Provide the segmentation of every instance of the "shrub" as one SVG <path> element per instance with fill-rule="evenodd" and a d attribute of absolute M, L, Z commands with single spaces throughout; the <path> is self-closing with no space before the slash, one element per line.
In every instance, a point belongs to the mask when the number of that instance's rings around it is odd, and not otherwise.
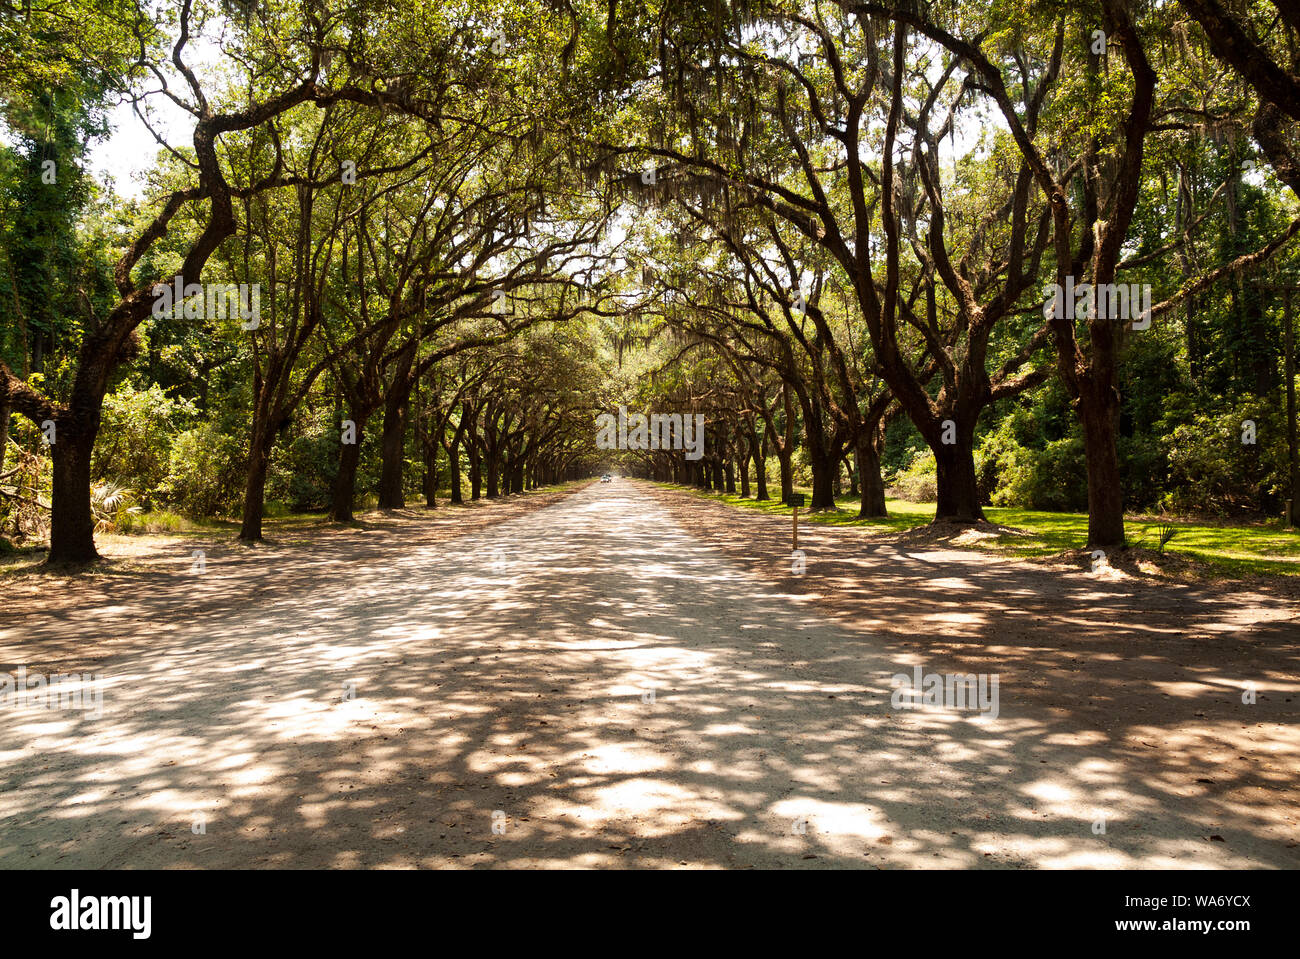
<path fill-rule="evenodd" d="M 125 382 L 116 391 L 105 396 L 101 424 L 92 456 L 92 477 L 113 486 L 130 489 L 140 504 L 146 508 L 152 506 L 169 472 L 172 445 L 176 437 L 193 419 L 195 411 L 191 401 L 170 399 L 157 384 L 139 392 Z"/>
<path fill-rule="evenodd" d="M 91 509 L 96 532 L 113 532 L 122 531 L 141 510 L 135 503 L 134 491 L 122 485 L 105 480 L 91 484 Z"/>
<path fill-rule="evenodd" d="M 167 501 L 184 513 L 196 516 L 231 515 L 239 509 L 245 476 L 246 454 L 241 441 L 222 433 L 213 424 L 202 424 L 177 436 L 171 451 L 169 474 L 160 488 Z"/>
<path fill-rule="evenodd" d="M 1221 412 L 1196 414 L 1191 423 L 1176 426 L 1164 440 L 1170 475 L 1162 505 L 1172 512 L 1225 514 L 1258 510 L 1273 511 L 1279 508 L 1286 488 L 1286 450 L 1283 417 L 1274 412 L 1272 406 L 1259 400 L 1246 399 Z M 1255 423 L 1255 444 L 1242 443 L 1243 423 L 1246 419 Z"/>
<path fill-rule="evenodd" d="M 933 453 L 928 448 L 915 451 L 907 468 L 895 474 L 890 485 L 889 496 L 911 502 L 927 503 L 937 501 L 937 466 Z"/>
<path fill-rule="evenodd" d="M 1040 510 L 1081 511 L 1087 508 L 1086 463 L 1082 438 L 1071 436 L 1048 442 L 1040 449 L 1020 445 L 1009 431 L 1000 430 L 987 436 L 977 455 L 977 472 L 982 484 L 987 483 L 990 502 L 993 506 L 1014 507 Z"/>
<path fill-rule="evenodd" d="M 19 544 L 43 539 L 48 533 L 50 503 L 52 492 L 52 461 L 41 453 L 40 427 L 22 418 L 14 418 L 9 440 L 0 457 L 0 534 L 12 538 Z"/>
<path fill-rule="evenodd" d="M 977 483 L 982 497 L 993 506 L 1043 510 L 1083 511 L 1087 508 L 1086 461 L 1083 442 L 1063 400 L 1053 389 L 1047 389 L 1041 403 L 1023 402 L 1010 408 L 992 430 L 982 436 L 976 454 Z"/>
<path fill-rule="evenodd" d="M 191 525 L 185 518 L 176 513 L 166 510 L 156 510 L 146 512 L 130 513 L 121 518 L 117 524 L 119 533 L 181 533 L 189 530 Z"/>
<path fill-rule="evenodd" d="M 1124 500 L 1127 508 L 1136 511 L 1157 507 L 1167 486 L 1166 479 L 1169 472 L 1169 464 L 1165 449 L 1162 445 L 1163 436 L 1158 435 L 1141 434 L 1130 437 L 1120 437 L 1117 444 L 1124 490 Z"/>
<path fill-rule="evenodd" d="M 339 433 L 333 421 L 332 411 L 324 408 L 299 424 L 300 432 L 278 449 L 272 458 L 267 481 L 267 502 L 281 501 L 288 511 L 304 512 L 326 508 L 330 503 L 333 483 L 338 469 Z"/>

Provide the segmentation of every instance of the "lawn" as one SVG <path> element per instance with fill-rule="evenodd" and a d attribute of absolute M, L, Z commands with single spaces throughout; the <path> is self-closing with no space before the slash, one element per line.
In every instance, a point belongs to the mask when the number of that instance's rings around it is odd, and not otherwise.
<path fill-rule="evenodd" d="M 1174 533 L 1163 549 L 1212 565 L 1216 572 L 1232 576 L 1263 574 L 1300 575 L 1300 532 L 1283 527 L 1278 520 L 1249 524 L 1206 521 L 1171 520 L 1147 516 L 1128 516 L 1126 526 L 1130 545 L 1150 549 L 1159 549 L 1160 526 L 1172 527 Z M 1087 537 L 1087 514 L 985 507 L 985 517 L 992 523 L 1022 531 L 1025 535 L 1000 535 L 979 541 L 977 547 L 1017 556 L 1047 556 L 1084 548 Z M 879 519 L 857 519 L 859 503 L 853 496 L 838 497 L 839 511 L 813 514 L 801 513 L 801 521 L 844 526 L 863 526 L 901 532 L 926 524 L 934 517 L 935 504 L 887 500 L 888 518 Z M 775 501 L 760 502 L 728 494 L 707 493 L 694 488 L 661 483 L 739 507 L 788 516 L 792 509 Z M 808 488 L 796 488 L 796 492 L 812 493 Z"/>

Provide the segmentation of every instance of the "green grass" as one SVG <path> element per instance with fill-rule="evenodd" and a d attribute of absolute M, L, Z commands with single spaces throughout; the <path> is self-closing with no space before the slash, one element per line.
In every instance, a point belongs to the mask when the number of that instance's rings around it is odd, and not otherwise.
<path fill-rule="evenodd" d="M 1177 521 L 1164 518 L 1131 516 L 1125 521 L 1129 545 L 1158 551 L 1161 525 L 1174 528 L 1174 536 L 1164 547 L 1165 554 L 1180 555 L 1209 564 L 1216 573 L 1232 576 L 1264 574 L 1300 575 L 1300 532 L 1283 527 L 1279 521 L 1250 524 L 1217 523 L 1212 521 Z M 1015 556 L 1048 556 L 1084 548 L 1087 537 L 1087 514 L 986 507 L 984 513 L 990 522 L 1022 531 L 1026 535 L 1001 535 L 981 540 L 976 546 Z M 887 500 L 888 518 L 858 520 L 859 503 L 854 497 L 837 497 L 838 513 L 801 513 L 801 522 L 841 526 L 861 526 L 899 533 L 932 521 L 935 504 Z M 788 517 L 792 509 L 774 500 L 761 503 L 734 495 L 706 493 L 694 488 L 661 483 L 735 506 Z M 806 487 L 795 491 L 811 494 Z"/>
<path fill-rule="evenodd" d="M 204 521 L 193 520 L 174 512 L 166 510 L 153 510 L 139 513 L 128 514 L 119 520 L 117 532 L 124 534 L 159 533 L 176 533 L 189 532 Z"/>

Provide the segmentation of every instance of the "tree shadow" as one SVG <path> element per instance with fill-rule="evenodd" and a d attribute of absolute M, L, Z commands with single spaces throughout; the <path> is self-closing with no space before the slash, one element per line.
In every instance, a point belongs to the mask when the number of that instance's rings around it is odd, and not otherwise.
<path fill-rule="evenodd" d="M 1281 724 L 1294 721 L 1295 623 L 1257 615 L 1234 633 L 1230 599 L 1185 586 L 1158 604 L 1129 585 L 873 543 L 821 575 L 816 588 L 852 591 L 849 617 L 819 606 L 766 530 L 731 557 L 709 542 L 712 518 L 689 503 L 684 513 L 628 484 L 607 485 L 467 534 L 439 540 L 401 523 L 371 543 L 326 538 L 261 561 L 216 559 L 202 578 L 179 572 L 136 589 L 105 587 L 95 601 L 26 613 L 0 632 L 7 663 L 103 673 L 104 717 L 11 706 L 0 734 L 0 866 L 377 867 L 385 866 L 636 867 L 1295 867 L 1300 860 L 1278 817 L 1294 809 L 1296 743 Z M 937 673 L 987 670 L 1001 672 L 1000 716 L 893 709 L 891 677 L 916 665 Z M 1242 772 L 1201 752 L 1188 722 L 1200 711 L 1213 735 L 1247 724 L 1221 745 L 1272 757 Z M 1200 661 L 1174 628 L 1208 634 L 1235 651 L 1234 670 Z M 821 528 L 806 546 L 815 567 L 837 530 Z M 1239 682 L 1258 683 L 1258 704 L 1240 705 Z M 1288 612 L 1260 596 L 1251 608 Z M 1146 710 L 1124 688 L 1142 686 Z M 1214 783 L 1187 781 L 1207 768 Z"/>

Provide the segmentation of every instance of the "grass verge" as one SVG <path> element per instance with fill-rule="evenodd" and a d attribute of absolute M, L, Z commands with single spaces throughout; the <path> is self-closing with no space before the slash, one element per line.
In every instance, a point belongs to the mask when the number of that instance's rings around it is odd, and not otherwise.
<path fill-rule="evenodd" d="M 1163 546 L 1163 552 L 1207 564 L 1217 574 L 1239 577 L 1253 575 L 1300 575 L 1300 533 L 1283 526 L 1279 520 L 1251 524 L 1188 520 L 1132 515 L 1125 519 L 1129 545 L 1149 550 L 1159 550 L 1162 526 L 1172 530 L 1172 538 Z M 990 522 L 1019 532 L 989 536 L 971 544 L 971 548 L 987 549 L 1007 555 L 1025 557 L 1050 556 L 1085 548 L 1087 537 L 1087 514 L 986 507 L 983 513 Z M 887 500 L 888 518 L 858 519 L 859 502 L 853 497 L 837 497 L 837 512 L 801 513 L 801 522 L 840 526 L 858 526 L 899 533 L 930 523 L 934 515 L 935 504 Z M 657 484 L 666 488 L 683 490 L 737 507 L 788 517 L 792 509 L 774 500 L 760 502 L 730 494 L 719 494 L 673 484 Z M 808 488 L 796 488 L 796 492 L 812 493 Z"/>

